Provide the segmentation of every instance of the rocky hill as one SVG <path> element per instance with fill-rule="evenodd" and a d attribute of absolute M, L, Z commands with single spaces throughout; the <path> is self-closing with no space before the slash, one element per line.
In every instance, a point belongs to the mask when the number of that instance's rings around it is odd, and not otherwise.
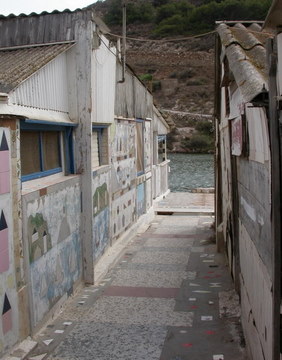
<path fill-rule="evenodd" d="M 192 39 L 184 41 L 162 42 L 151 42 L 141 43 L 128 40 L 127 61 L 135 71 L 153 93 L 155 101 L 159 108 L 172 118 L 176 126 L 176 128 L 169 137 L 169 150 L 177 152 L 188 152 L 211 151 L 212 135 L 205 134 L 205 139 L 201 136 L 201 143 L 191 148 L 188 140 L 194 137 L 198 132 L 195 125 L 199 122 L 212 122 L 214 91 L 214 37 L 212 35 L 199 39 Z"/>
<path fill-rule="evenodd" d="M 126 60 L 140 78 L 152 92 L 156 103 L 161 110 L 172 118 L 175 124 L 175 128 L 168 138 L 169 150 L 177 152 L 211 152 L 213 148 L 213 130 L 212 121 L 214 94 L 214 33 L 197 38 L 198 34 L 214 30 L 215 19 L 224 19 L 263 18 L 272 0 L 261 0 L 254 9 L 252 0 L 156 0 L 105 0 L 94 3 L 96 13 L 105 20 L 114 34 L 121 35 L 121 1 L 125 1 L 127 5 L 128 20 L 127 31 L 127 49 Z M 148 40 L 144 41 L 131 40 L 132 38 Z M 186 40 L 181 40 L 184 36 Z"/>

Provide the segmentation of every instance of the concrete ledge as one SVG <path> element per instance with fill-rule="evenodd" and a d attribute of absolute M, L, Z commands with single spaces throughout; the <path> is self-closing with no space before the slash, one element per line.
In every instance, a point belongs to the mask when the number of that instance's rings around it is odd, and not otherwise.
<path fill-rule="evenodd" d="M 27 355 L 37 346 L 37 342 L 30 339 L 32 338 L 29 337 L 23 341 L 18 345 L 14 348 L 10 355 L 4 358 L 3 360 L 22 360 L 26 359 Z"/>
<path fill-rule="evenodd" d="M 214 210 L 212 209 L 202 209 L 196 208 L 198 209 L 184 208 L 176 208 L 170 207 L 172 208 L 157 207 L 154 212 L 160 215 L 169 213 L 173 213 L 189 215 L 189 214 L 194 215 L 214 215 Z"/>

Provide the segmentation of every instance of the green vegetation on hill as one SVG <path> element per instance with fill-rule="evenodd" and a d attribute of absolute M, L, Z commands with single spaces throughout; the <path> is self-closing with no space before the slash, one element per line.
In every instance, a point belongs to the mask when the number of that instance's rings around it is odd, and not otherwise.
<path fill-rule="evenodd" d="M 137 0 L 139 1 L 127 3 L 127 24 L 141 23 L 139 24 L 149 23 L 153 24 L 153 30 L 152 35 L 160 37 L 173 35 L 184 35 L 195 34 L 213 30 L 215 26 L 215 21 L 224 20 L 264 20 L 272 1 L 270 0 L 197 0 Z M 122 0 L 105 0 L 108 4 L 108 11 L 104 18 L 105 22 L 109 25 L 121 25 L 122 17 Z"/>

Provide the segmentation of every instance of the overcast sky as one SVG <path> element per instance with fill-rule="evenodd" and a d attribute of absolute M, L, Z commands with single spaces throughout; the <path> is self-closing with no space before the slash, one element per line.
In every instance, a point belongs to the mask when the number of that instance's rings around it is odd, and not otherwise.
<path fill-rule="evenodd" d="M 4 15 L 8 15 L 12 13 L 18 16 L 20 13 L 29 14 L 33 12 L 40 13 L 43 11 L 47 11 L 50 12 L 54 10 L 58 10 L 61 11 L 68 8 L 68 9 L 73 10 L 87 6 L 97 1 L 98 0 L 37 0 L 5 0 L 7 1 L 2 0 L 0 7 L 0 14 Z"/>

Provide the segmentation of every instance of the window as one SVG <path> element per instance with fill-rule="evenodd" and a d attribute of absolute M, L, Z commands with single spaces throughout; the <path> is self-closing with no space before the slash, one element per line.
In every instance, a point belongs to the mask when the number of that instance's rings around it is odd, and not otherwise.
<path fill-rule="evenodd" d="M 92 169 L 103 165 L 107 165 L 108 163 L 108 125 L 98 126 L 94 125 L 92 129 Z"/>
<path fill-rule="evenodd" d="M 38 122 L 30 120 L 21 121 L 20 149 L 21 153 L 21 169 L 22 181 L 25 181 L 46 176 L 57 173 L 62 172 L 64 167 L 65 173 L 72 173 L 74 172 L 72 140 L 72 128 L 68 126 L 52 125 L 47 125 L 47 123 Z"/>
<path fill-rule="evenodd" d="M 136 120 L 136 127 L 137 147 L 137 157 L 136 161 L 137 165 L 137 175 L 140 175 L 144 173 L 144 120 L 138 120 L 140 119 Z"/>
<path fill-rule="evenodd" d="M 160 163 L 166 161 L 166 135 L 158 135 L 158 163 Z"/>

